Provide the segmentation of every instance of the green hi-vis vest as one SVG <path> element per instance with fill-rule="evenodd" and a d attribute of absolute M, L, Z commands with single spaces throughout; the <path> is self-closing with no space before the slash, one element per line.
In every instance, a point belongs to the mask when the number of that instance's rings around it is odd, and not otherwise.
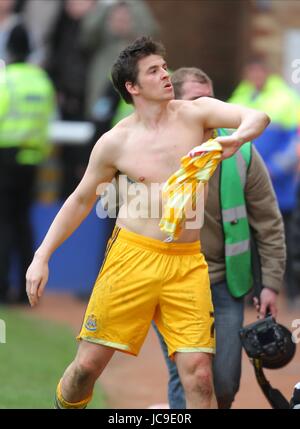
<path fill-rule="evenodd" d="M 222 215 L 223 228 L 225 239 L 225 249 L 226 279 L 228 288 L 232 296 L 238 298 L 248 293 L 252 287 L 253 283 L 251 261 L 250 236 L 250 231 L 247 214 L 244 191 L 247 175 L 247 171 L 251 161 L 251 143 L 246 143 L 238 150 L 234 156 L 222 161 L 221 165 L 220 184 L 220 195 Z M 217 133 L 221 136 L 229 135 L 227 130 L 219 129 Z"/>
<path fill-rule="evenodd" d="M 54 107 L 54 92 L 52 84 L 46 73 L 40 68 L 30 64 L 20 63 L 9 65 L 1 70 L 0 81 L 0 148 L 19 148 L 16 161 L 21 164 L 27 164 L 32 165 L 40 163 L 47 154 L 48 148 L 49 121 L 53 115 Z"/>

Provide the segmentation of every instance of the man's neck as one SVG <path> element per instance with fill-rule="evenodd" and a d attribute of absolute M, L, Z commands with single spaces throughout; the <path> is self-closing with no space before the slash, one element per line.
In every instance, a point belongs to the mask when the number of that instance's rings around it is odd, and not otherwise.
<path fill-rule="evenodd" d="M 165 123 L 168 116 L 168 107 L 170 100 L 159 102 L 154 101 L 150 102 L 150 101 L 145 102 L 140 100 L 135 103 L 136 115 L 146 128 L 156 129 L 164 123 Z"/>

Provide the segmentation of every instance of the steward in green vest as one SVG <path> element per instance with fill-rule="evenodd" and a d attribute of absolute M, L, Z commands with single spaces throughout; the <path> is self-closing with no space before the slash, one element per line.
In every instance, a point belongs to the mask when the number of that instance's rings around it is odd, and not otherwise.
<path fill-rule="evenodd" d="M 20 23 L 11 32 L 7 44 L 7 51 L 9 55 L 9 60 L 8 64 L 1 63 L 0 80 L 0 221 L 0 303 L 19 302 L 27 302 L 25 283 L 26 271 L 33 257 L 34 242 L 31 229 L 30 214 L 34 194 L 37 166 L 44 160 L 48 150 L 48 128 L 50 119 L 53 115 L 54 105 L 54 93 L 52 85 L 45 72 L 37 66 L 25 63 L 30 51 L 29 37 L 24 27 Z M 18 294 L 15 298 L 11 293 L 10 288 L 9 268 L 13 251 L 19 259 L 19 269 Z"/>
<path fill-rule="evenodd" d="M 244 191 L 247 175 L 247 171 L 251 161 L 251 143 L 246 143 L 241 148 L 234 156 L 222 161 L 221 165 L 220 184 L 220 197 L 225 246 L 226 282 L 231 295 L 237 298 L 241 297 L 249 292 L 252 287 L 253 282 L 251 260 L 250 237 L 250 229 L 247 214 Z M 218 135 L 225 136 L 229 134 L 225 129 L 218 129 Z"/>
<path fill-rule="evenodd" d="M 36 66 L 22 62 L 18 62 L 7 65 L 0 70 L 0 149 L 17 149 L 16 154 L 16 160 L 19 164 L 36 165 L 43 161 L 48 153 L 48 133 L 49 123 L 54 111 L 54 92 L 52 84 L 50 80 L 42 69 Z"/>

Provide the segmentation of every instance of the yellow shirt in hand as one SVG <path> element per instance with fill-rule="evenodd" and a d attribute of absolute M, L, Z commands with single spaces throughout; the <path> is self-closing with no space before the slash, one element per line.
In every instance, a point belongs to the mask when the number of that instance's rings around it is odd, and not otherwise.
<path fill-rule="evenodd" d="M 186 210 L 187 206 L 190 202 L 194 205 L 196 198 L 196 190 L 199 183 L 206 183 L 213 174 L 221 160 L 222 149 L 221 144 L 212 139 L 195 148 L 187 155 L 181 159 L 181 168 L 170 177 L 164 185 L 162 193 L 163 201 L 165 202 L 163 215 L 159 225 L 160 229 L 169 236 L 166 241 L 178 240 L 182 228 L 182 224 L 186 218 Z"/>

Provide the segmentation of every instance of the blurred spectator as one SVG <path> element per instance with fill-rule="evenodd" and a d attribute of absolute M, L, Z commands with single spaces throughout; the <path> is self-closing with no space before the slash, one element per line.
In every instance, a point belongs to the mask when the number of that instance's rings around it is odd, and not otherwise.
<path fill-rule="evenodd" d="M 287 248 L 286 289 L 288 300 L 292 305 L 296 297 L 300 297 L 300 284 L 295 282 L 292 265 L 292 248 L 291 217 L 296 204 L 296 138 L 300 107 L 300 100 L 298 96 L 283 80 L 280 76 L 270 73 L 266 65 L 259 59 L 255 59 L 245 66 L 244 79 L 238 86 L 229 100 L 230 102 L 240 104 L 264 111 L 271 117 L 271 123 L 261 136 L 253 142 L 263 158 L 269 170 L 285 224 Z"/>
<path fill-rule="evenodd" d="M 79 43 L 80 26 L 84 17 L 95 5 L 95 0 L 64 0 L 62 3 L 62 9 L 55 22 L 52 33 L 49 40 L 49 54 L 46 67 L 55 85 L 58 96 L 58 106 L 62 120 L 75 121 L 84 121 L 84 100 L 86 88 L 86 72 L 88 65 L 88 55 L 81 50 Z M 61 158 L 63 171 L 63 175 L 61 196 L 64 200 L 73 191 L 81 179 L 87 163 L 89 154 L 89 147 L 85 146 L 71 145 L 66 145 L 61 147 Z"/>
<path fill-rule="evenodd" d="M 21 17 L 15 11 L 15 7 L 16 5 L 15 0 L 1 0 L 0 3 L 0 59 L 6 61 L 8 60 L 7 55 L 7 50 L 6 48 L 8 39 L 12 30 L 17 26 L 21 25 L 22 23 Z"/>
<path fill-rule="evenodd" d="M 21 14 L 27 28 L 29 28 L 34 42 L 35 49 L 30 58 L 31 62 L 44 66 L 44 63 L 47 56 L 47 41 L 55 20 L 62 7 L 61 0 L 48 0 L 44 1 L 38 0 L 15 0 L 15 11 Z"/>
<path fill-rule="evenodd" d="M 86 72 L 88 61 L 88 57 L 80 48 L 78 43 L 81 22 L 86 13 L 94 6 L 96 0 L 64 0 L 62 3 L 63 7 L 54 24 L 52 32 L 49 39 L 50 50 L 46 65 L 48 72 L 54 83 L 57 90 L 59 104 L 59 108 L 62 119 L 67 120 L 83 120 L 84 116 L 84 98 L 86 78 Z"/>
<path fill-rule="evenodd" d="M 0 302 L 4 303 L 9 301 L 9 271 L 12 252 L 16 250 L 20 260 L 20 290 L 17 298 L 19 302 L 27 301 L 25 286 L 25 276 L 26 270 L 33 256 L 33 242 L 29 218 L 29 212 L 32 200 L 37 167 L 46 157 L 48 150 L 48 125 L 54 109 L 54 93 L 52 83 L 43 70 L 36 66 L 26 63 L 26 59 L 30 53 L 30 46 L 28 34 L 22 26 L 16 26 L 10 33 L 6 47 L 9 60 L 6 68 L 1 69 L 0 82 L 0 199 Z"/>
<path fill-rule="evenodd" d="M 93 121 L 96 127 L 95 136 L 97 139 L 103 134 L 111 129 L 113 125 L 113 118 L 115 117 L 118 107 L 121 102 L 121 98 L 117 92 L 114 88 L 112 82 L 109 80 L 107 80 L 107 84 L 105 88 L 101 97 L 97 101 L 97 111 L 94 112 Z M 133 106 L 131 105 L 126 105 L 130 107 L 130 111 L 132 114 Z"/>
<path fill-rule="evenodd" d="M 110 71 L 114 60 L 121 50 L 137 37 L 141 35 L 156 35 L 158 31 L 158 26 L 152 15 L 151 11 L 144 0 L 134 1 L 127 0 L 113 3 L 105 0 L 99 0 L 96 8 L 91 13 L 87 14 L 83 21 L 81 36 L 81 46 L 93 56 L 88 67 L 87 88 L 86 107 L 85 111 L 88 118 L 97 121 L 98 115 L 102 113 L 101 106 L 97 105 L 97 101 L 103 96 L 107 86 L 107 82 L 110 76 Z"/>
<path fill-rule="evenodd" d="M 292 230 L 291 234 L 293 242 L 292 250 L 293 254 L 293 259 L 292 257 L 295 279 L 295 283 L 300 285 L 300 244 L 299 246 L 300 240 L 300 127 L 299 125 L 297 140 L 297 147 L 296 145 L 297 153 L 297 161 L 298 165 L 297 176 L 297 204 L 293 214 L 292 221 L 291 230 Z M 300 298 L 298 298 L 296 303 L 295 303 L 297 307 L 300 307 Z"/>

